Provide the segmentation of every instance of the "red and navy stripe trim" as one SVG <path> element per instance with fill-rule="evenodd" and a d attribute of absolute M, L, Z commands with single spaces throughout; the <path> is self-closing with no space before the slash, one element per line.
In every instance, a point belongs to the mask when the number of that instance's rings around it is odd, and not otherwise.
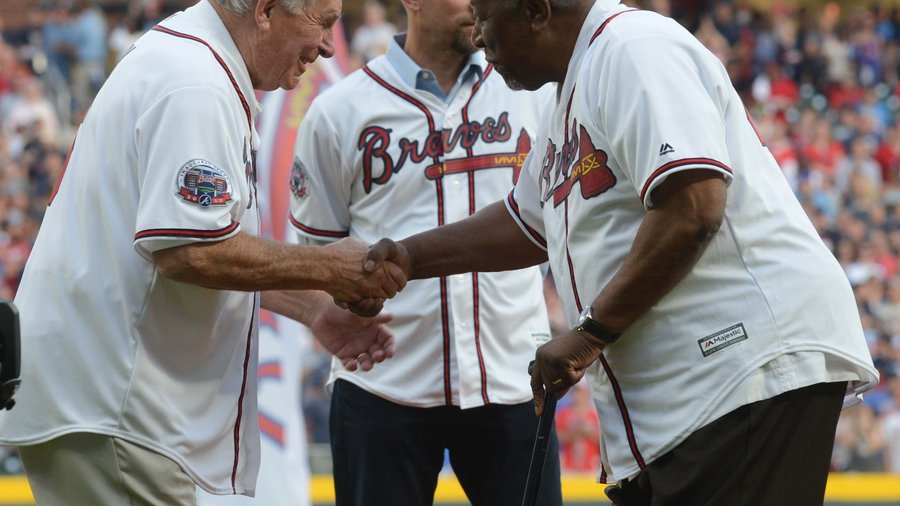
<path fill-rule="evenodd" d="M 568 214 L 568 205 L 569 199 L 564 200 L 564 214 L 566 257 L 569 273 L 570 281 L 576 305 L 580 313 L 583 308 L 580 298 L 574 271 L 574 266 L 569 249 L 568 236 L 568 229 L 569 225 Z"/>
<path fill-rule="evenodd" d="M 289 221 L 294 227 L 301 231 L 315 236 L 331 238 L 342 238 L 349 237 L 349 231 L 336 231 L 312 228 L 300 222 L 293 217 L 293 215 L 289 215 Z"/>
<path fill-rule="evenodd" d="M 604 355 L 601 354 L 599 358 L 600 362 L 610 381 L 622 418 L 626 432 L 629 445 L 633 457 L 639 465 L 640 469 L 644 469 L 646 465 L 637 444 L 632 423 L 631 422 L 629 413 L 622 394 L 621 388 Z"/>
<path fill-rule="evenodd" d="M 539 232 L 527 224 L 521 215 L 520 209 L 514 196 L 514 190 L 508 194 L 507 199 L 510 208 L 513 212 L 518 220 L 528 232 L 532 239 L 541 247 L 546 250 L 547 248 L 547 241 Z"/>
<path fill-rule="evenodd" d="M 64 176 L 68 167 L 77 139 L 77 130 L 75 136 L 67 154 L 63 165 L 56 183 L 49 198 L 48 203 L 48 207 L 52 204 L 58 192 Z"/>
<path fill-rule="evenodd" d="M 180 32 L 158 25 L 150 28 L 155 31 L 190 40 L 200 43 L 206 46 L 210 51 L 226 73 L 239 97 L 242 106 L 247 117 L 248 125 L 252 132 L 252 117 L 249 105 L 238 84 L 234 76 L 225 62 L 217 52 L 212 47 L 208 42 L 198 37 L 188 34 Z"/>
<path fill-rule="evenodd" d="M 134 238 L 135 241 L 148 238 L 164 237 L 187 238 L 214 239 L 224 237 L 229 235 L 236 231 L 240 226 L 239 222 L 232 221 L 230 225 L 216 230 L 184 229 L 180 228 L 169 228 L 149 229 L 138 232 Z"/>
<path fill-rule="evenodd" d="M 425 115 L 428 121 L 429 127 L 429 134 L 435 131 L 435 124 L 431 113 L 427 107 L 413 97 L 401 91 L 388 83 L 374 72 L 368 65 L 362 67 L 362 70 L 380 85 L 406 101 L 420 109 Z"/>
<path fill-rule="evenodd" d="M 480 371 L 481 389 L 482 399 L 486 406 L 491 403 L 487 389 L 487 373 L 480 341 L 480 319 L 479 288 L 478 273 L 473 273 L 472 277 L 473 297 L 474 342 Z M 480 80 L 474 85 L 468 99 L 461 112 L 462 123 L 469 123 L 468 109 L 470 104 L 476 93 L 481 87 L 493 70 L 493 65 L 488 65 Z M 469 198 L 469 215 L 474 214 L 476 209 L 475 192 L 476 188 L 475 183 L 475 175 L 473 171 L 468 172 Z M 467 156 L 471 157 L 475 155 L 473 149 L 470 145 L 466 150 Z"/>
<path fill-rule="evenodd" d="M 238 400 L 238 409 L 233 432 L 234 444 L 234 454 L 233 467 L 231 481 L 233 493 L 237 495 L 236 485 L 236 481 L 240 452 L 240 435 L 241 421 L 243 414 L 243 403 L 246 392 L 249 364 L 251 353 L 251 347 L 254 325 L 256 322 L 256 309 L 251 318 L 250 325 L 247 336 L 243 366 L 243 372 L 241 390 Z M 253 300 L 254 309 L 256 307 L 257 301 L 258 293 L 254 293 Z"/>
<path fill-rule="evenodd" d="M 670 162 L 656 169 L 650 176 L 645 183 L 640 193 L 640 200 L 644 202 L 646 193 L 649 189 L 653 181 L 663 174 L 678 168 L 686 166 L 696 166 L 701 169 L 704 166 L 723 170 L 733 175 L 732 169 L 721 162 L 708 158 L 688 158 Z"/>
<path fill-rule="evenodd" d="M 599 37 L 599 36 L 610 22 L 614 19 L 622 14 L 629 12 L 634 12 L 640 9 L 628 9 L 613 15 L 607 18 L 595 32 L 590 40 L 589 45 L 593 43 L 595 39 Z"/>
<path fill-rule="evenodd" d="M 443 335 L 444 357 L 444 383 L 445 405 L 452 405 L 452 396 L 450 376 L 450 339 L 446 277 L 440 277 L 441 317 Z M 429 109 L 418 100 L 388 83 L 374 72 L 367 64 L 361 69 L 377 83 L 395 95 L 421 110 L 425 116 L 428 124 L 428 137 L 435 132 L 435 122 Z M 435 181 L 437 204 L 437 222 L 439 227 L 444 224 L 443 192 L 442 179 L 438 177 Z M 443 155 L 443 141 L 440 145 L 441 151 L 439 155 L 433 157 L 434 163 L 441 163 Z"/>

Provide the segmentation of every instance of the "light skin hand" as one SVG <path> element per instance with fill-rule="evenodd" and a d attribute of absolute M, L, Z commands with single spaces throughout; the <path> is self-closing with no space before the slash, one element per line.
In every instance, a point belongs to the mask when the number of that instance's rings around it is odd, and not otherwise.
<path fill-rule="evenodd" d="M 369 318 L 360 317 L 333 304 L 327 297 L 323 297 L 321 302 L 312 310 L 312 318 L 309 325 L 314 335 L 327 350 L 338 358 L 347 370 L 352 371 L 359 370 L 370 371 L 376 363 L 380 363 L 394 355 L 395 351 L 394 334 L 384 325 L 392 320 L 392 315 L 384 314 Z"/>
<path fill-rule="evenodd" d="M 333 260 L 332 268 L 334 272 L 333 281 L 328 287 L 322 287 L 340 303 L 352 303 L 364 300 L 383 300 L 394 296 L 406 286 L 407 277 L 403 270 L 390 262 L 385 262 L 368 270 L 363 270 L 363 263 L 369 251 L 368 246 L 358 241 L 347 238 L 332 244 L 325 246 Z"/>
<path fill-rule="evenodd" d="M 394 355 L 394 336 L 385 324 L 393 318 L 386 314 L 371 318 L 360 317 L 334 305 L 330 296 L 325 292 L 310 290 L 295 291 L 287 290 L 261 291 L 261 307 L 305 324 L 312 330 L 317 340 L 331 353 L 338 357 L 346 368 L 352 371 L 358 368 L 367 371 L 374 365 Z"/>

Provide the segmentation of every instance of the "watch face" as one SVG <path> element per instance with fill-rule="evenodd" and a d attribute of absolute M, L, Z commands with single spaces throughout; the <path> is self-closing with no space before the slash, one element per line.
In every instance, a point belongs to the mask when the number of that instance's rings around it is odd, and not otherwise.
<path fill-rule="evenodd" d="M 591 312 L 591 307 L 592 306 L 588 305 L 582 311 L 577 321 L 577 325 L 581 326 L 587 319 L 589 316 Z"/>

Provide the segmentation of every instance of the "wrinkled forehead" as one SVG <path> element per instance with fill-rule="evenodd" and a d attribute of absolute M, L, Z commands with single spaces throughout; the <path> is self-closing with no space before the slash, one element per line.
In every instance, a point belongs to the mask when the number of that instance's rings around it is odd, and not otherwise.
<path fill-rule="evenodd" d="M 471 7 L 476 11 L 476 15 L 485 19 L 492 17 L 519 5 L 521 0 L 470 0 Z"/>

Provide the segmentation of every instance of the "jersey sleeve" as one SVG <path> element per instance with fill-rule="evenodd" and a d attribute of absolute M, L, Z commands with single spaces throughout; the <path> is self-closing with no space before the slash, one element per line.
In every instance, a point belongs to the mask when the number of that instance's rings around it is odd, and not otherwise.
<path fill-rule="evenodd" d="M 137 150 L 138 183 L 141 187 L 135 229 L 135 249 L 144 256 L 158 250 L 194 242 L 223 240 L 234 235 L 240 230 L 240 218 L 247 203 L 246 167 L 243 153 L 251 131 L 245 120 L 241 126 L 235 117 L 233 97 L 225 97 L 214 89 L 200 86 L 178 89 L 164 96 L 138 119 L 135 133 Z"/>
<path fill-rule="evenodd" d="M 724 113 L 719 110 L 728 95 L 719 79 L 701 78 L 701 72 L 711 72 L 708 63 L 699 61 L 698 50 L 681 41 L 670 40 L 655 36 L 644 36 L 615 42 L 616 46 L 607 49 L 605 60 L 594 66 L 602 70 L 598 88 L 598 114 L 609 137 L 612 153 L 636 188 L 645 207 L 653 207 L 651 192 L 671 174 L 685 170 L 711 170 L 723 173 L 729 183 L 732 175 L 725 136 Z"/>
<path fill-rule="evenodd" d="M 341 161 L 340 153 L 342 140 L 333 126 L 328 120 L 319 102 L 314 102 L 300 126 L 295 145 L 290 184 L 291 194 L 291 210 L 290 223 L 302 242 L 331 242 L 348 236 L 351 218 L 349 208 L 352 183 Z"/>
<path fill-rule="evenodd" d="M 527 156 L 523 164 L 521 175 L 516 185 L 506 198 L 505 203 L 508 211 L 524 234 L 536 245 L 542 249 L 547 251 L 547 244 L 540 202 L 540 196 L 535 175 L 537 169 L 533 150 Z"/>

